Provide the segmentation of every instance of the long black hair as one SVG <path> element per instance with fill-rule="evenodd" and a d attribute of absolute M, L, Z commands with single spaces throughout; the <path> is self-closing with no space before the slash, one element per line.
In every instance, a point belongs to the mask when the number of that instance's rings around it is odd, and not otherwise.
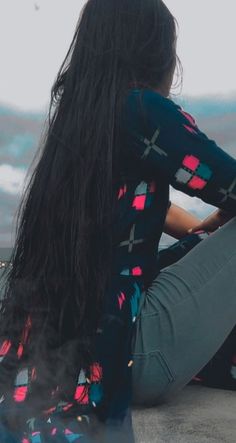
<path fill-rule="evenodd" d="M 119 167 L 122 155 L 119 127 L 119 118 L 127 91 L 134 84 L 146 85 L 151 88 L 159 88 L 173 68 L 182 67 L 176 52 L 177 22 L 162 0 L 88 0 L 82 10 L 72 42 L 52 87 L 50 106 L 39 151 L 40 157 L 24 192 L 17 215 L 16 238 L 11 257 L 11 266 L 7 267 L 4 294 L 0 314 L 0 336 L 9 338 L 16 348 L 25 336 L 22 360 L 36 366 L 36 381 L 45 391 L 54 389 L 60 382 L 64 399 L 68 399 L 80 368 L 88 369 L 93 361 L 92 344 L 101 316 L 105 293 L 110 283 L 114 240 L 111 234 L 121 177 Z M 1 367 L 0 376 L 1 391 L 8 385 L 15 372 L 17 364 L 8 365 L 6 372 Z"/>

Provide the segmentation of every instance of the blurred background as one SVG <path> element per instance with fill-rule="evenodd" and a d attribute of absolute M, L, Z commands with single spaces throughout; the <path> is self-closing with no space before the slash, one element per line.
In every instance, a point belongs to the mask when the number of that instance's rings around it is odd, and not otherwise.
<path fill-rule="evenodd" d="M 1 60 L 0 83 L 0 259 L 6 259 L 14 242 L 15 230 L 15 213 L 19 204 L 27 171 L 39 144 L 43 124 L 48 110 L 51 87 L 71 42 L 84 0 L 0 0 L 0 44 Z M 199 0 L 195 2 L 187 0 L 165 0 L 167 5 L 178 21 L 178 54 L 182 62 L 184 71 L 183 87 L 172 90 L 172 98 L 194 116 L 199 127 L 203 131 L 227 152 L 236 158 L 236 93 L 235 26 L 236 7 L 235 0 L 228 0 L 223 3 L 219 0 Z M 171 200 L 202 219 L 215 209 L 196 198 L 192 198 L 171 188 Z M 174 242 L 173 238 L 163 233 L 160 246 L 163 247 Z"/>

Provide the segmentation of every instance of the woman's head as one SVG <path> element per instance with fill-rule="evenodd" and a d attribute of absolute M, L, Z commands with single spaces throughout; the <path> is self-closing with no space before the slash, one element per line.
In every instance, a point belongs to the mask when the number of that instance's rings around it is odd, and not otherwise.
<path fill-rule="evenodd" d="M 114 74 L 118 69 L 123 71 L 131 84 L 136 83 L 142 84 L 161 91 L 167 96 L 171 88 L 175 67 L 182 69 L 180 61 L 176 52 L 177 32 L 177 22 L 163 1 L 159 0 L 88 0 L 83 9 L 79 37 L 77 41 L 77 48 L 84 51 L 86 55 L 87 67 L 97 69 L 98 77 L 100 71 L 104 76 L 101 80 L 106 79 L 105 72 L 113 69 Z M 76 63 L 76 51 L 73 59 Z"/>
<path fill-rule="evenodd" d="M 139 83 L 168 92 L 176 64 L 176 35 L 175 20 L 163 2 L 159 0 L 88 0 L 83 9 L 72 42 L 52 87 L 48 120 L 39 153 L 40 157 L 29 181 L 18 212 L 16 234 L 11 260 L 12 266 L 7 271 L 4 299 L 1 307 L 0 336 L 6 336 L 16 343 L 21 339 L 23 328 L 29 317 L 31 326 L 25 347 L 27 361 L 38 364 L 36 384 L 54 389 L 61 383 L 66 398 L 82 366 L 88 371 L 93 360 L 92 341 L 102 315 L 104 298 L 112 277 L 113 256 L 117 240 L 114 236 L 114 220 L 117 226 L 117 196 L 126 179 L 123 173 L 123 154 L 119 128 L 121 110 L 130 85 Z M 0 389 L 7 385 L 8 372 L 2 372 L 0 365 Z M 17 369 L 12 364 L 12 371 Z"/>

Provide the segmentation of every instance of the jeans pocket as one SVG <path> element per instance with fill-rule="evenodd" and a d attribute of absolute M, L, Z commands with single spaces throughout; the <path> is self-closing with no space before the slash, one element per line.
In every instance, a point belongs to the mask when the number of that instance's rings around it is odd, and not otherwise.
<path fill-rule="evenodd" d="M 156 405 L 160 402 L 162 402 L 162 397 L 165 393 L 166 388 L 175 380 L 175 378 L 163 354 L 160 350 L 155 350 L 148 353 L 133 353 L 132 378 L 132 404 L 137 405 L 141 405 L 152 406 Z"/>
<path fill-rule="evenodd" d="M 157 349 L 161 350 L 160 349 L 160 339 L 162 332 L 161 328 L 161 324 L 159 314 L 157 310 L 153 311 L 150 309 L 146 310 L 146 305 L 140 315 L 136 320 L 133 331 L 131 344 L 132 348 L 132 352 L 135 354 L 146 354 Z"/>

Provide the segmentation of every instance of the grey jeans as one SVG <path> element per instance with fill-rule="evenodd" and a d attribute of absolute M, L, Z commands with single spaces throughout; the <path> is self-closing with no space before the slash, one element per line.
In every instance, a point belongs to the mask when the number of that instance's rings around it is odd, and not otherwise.
<path fill-rule="evenodd" d="M 162 269 L 147 290 L 142 293 L 136 324 L 132 338 L 133 363 L 132 374 L 133 405 L 144 405 L 151 406 L 166 402 L 189 382 L 207 363 L 214 355 L 221 346 L 236 324 L 236 216 L 227 223 L 197 245 L 183 257 L 175 263 Z"/>

